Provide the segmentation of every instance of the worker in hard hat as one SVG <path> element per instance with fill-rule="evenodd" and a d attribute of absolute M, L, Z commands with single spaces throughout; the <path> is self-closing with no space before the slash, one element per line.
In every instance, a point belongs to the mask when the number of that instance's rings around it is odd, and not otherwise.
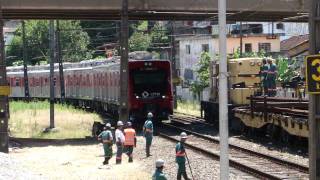
<path fill-rule="evenodd" d="M 147 119 L 144 124 L 143 129 L 144 134 L 146 141 L 146 155 L 148 158 L 151 154 L 150 153 L 150 148 L 152 143 L 153 135 L 153 123 L 152 121 L 153 115 L 150 111 L 147 115 Z"/>
<path fill-rule="evenodd" d="M 103 165 L 107 165 L 112 156 L 112 150 L 113 140 L 113 136 L 111 130 L 111 125 L 112 124 L 108 123 L 104 126 L 104 130 L 98 135 L 98 139 L 99 141 L 101 140 L 103 144 L 104 154 L 105 160 L 103 161 Z"/>
<path fill-rule="evenodd" d="M 133 149 L 136 145 L 136 141 L 137 141 L 136 137 L 136 133 L 135 129 L 132 128 L 132 124 L 129 120 L 129 122 L 127 122 L 127 127 L 128 128 L 124 129 L 124 133 L 125 137 L 124 146 L 126 151 L 126 155 L 127 154 L 129 158 L 128 162 L 133 162 Z"/>
<path fill-rule="evenodd" d="M 117 124 L 117 128 L 115 132 L 116 144 L 117 148 L 116 159 L 116 164 L 121 164 L 122 159 L 123 147 L 125 141 L 125 137 L 122 130 L 123 128 L 123 123 L 122 121 L 118 121 Z"/>
<path fill-rule="evenodd" d="M 164 160 L 160 159 L 159 158 L 156 162 L 156 170 L 152 177 L 152 180 L 167 180 L 167 179 L 164 174 L 163 172 L 164 164 Z"/>
<path fill-rule="evenodd" d="M 185 164 L 186 162 L 186 154 L 184 144 L 187 138 L 187 134 L 184 132 L 183 131 L 180 135 L 180 143 L 179 141 L 176 145 L 176 162 L 178 165 L 178 167 L 177 180 L 181 180 L 181 175 L 186 180 L 190 179 L 187 177 Z"/>
<path fill-rule="evenodd" d="M 268 95 L 271 96 L 275 96 L 276 94 L 276 82 L 277 72 L 277 68 L 276 64 L 273 63 L 272 59 L 268 59 L 267 61 L 269 65 L 269 68 L 267 74 L 268 91 Z"/>

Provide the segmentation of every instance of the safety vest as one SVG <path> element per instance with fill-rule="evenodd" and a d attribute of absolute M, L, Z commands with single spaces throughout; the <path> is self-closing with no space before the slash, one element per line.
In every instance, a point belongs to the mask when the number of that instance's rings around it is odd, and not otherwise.
<path fill-rule="evenodd" d="M 124 145 L 127 146 L 134 146 L 135 144 L 135 138 L 136 134 L 135 130 L 131 128 L 128 128 L 124 130 L 125 138 L 125 140 Z"/>

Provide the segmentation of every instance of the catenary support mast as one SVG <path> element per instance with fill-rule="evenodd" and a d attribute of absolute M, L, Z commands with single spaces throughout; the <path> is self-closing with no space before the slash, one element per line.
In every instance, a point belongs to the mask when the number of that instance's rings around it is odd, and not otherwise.
<path fill-rule="evenodd" d="M 220 146 L 220 179 L 225 180 L 229 179 L 229 159 L 228 154 L 229 156 L 228 143 L 228 102 L 227 73 L 227 54 L 226 49 L 227 49 L 226 45 L 227 41 L 226 36 L 226 0 L 218 0 L 219 14 L 219 55 L 220 59 L 219 64 L 219 124 Z"/>

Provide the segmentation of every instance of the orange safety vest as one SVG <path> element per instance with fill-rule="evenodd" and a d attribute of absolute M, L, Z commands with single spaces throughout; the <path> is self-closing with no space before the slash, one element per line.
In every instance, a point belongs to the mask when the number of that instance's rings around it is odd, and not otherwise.
<path fill-rule="evenodd" d="M 185 152 L 183 151 L 177 151 L 176 154 L 177 157 L 184 157 L 185 156 Z"/>
<path fill-rule="evenodd" d="M 135 138 L 136 134 L 135 130 L 131 128 L 128 128 L 124 130 L 125 138 L 125 140 L 124 145 L 127 146 L 134 146 L 135 144 Z"/>

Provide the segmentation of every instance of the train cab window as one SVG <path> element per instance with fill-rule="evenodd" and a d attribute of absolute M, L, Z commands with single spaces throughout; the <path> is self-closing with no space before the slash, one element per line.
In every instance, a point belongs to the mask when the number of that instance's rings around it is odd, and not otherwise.
<path fill-rule="evenodd" d="M 168 80 L 167 79 L 167 74 L 165 70 L 145 71 L 137 70 L 132 71 L 133 77 L 133 90 L 135 95 L 138 96 L 146 96 L 146 94 L 148 98 L 153 98 L 160 97 L 164 95 L 167 95 L 166 91 L 169 84 Z"/>

